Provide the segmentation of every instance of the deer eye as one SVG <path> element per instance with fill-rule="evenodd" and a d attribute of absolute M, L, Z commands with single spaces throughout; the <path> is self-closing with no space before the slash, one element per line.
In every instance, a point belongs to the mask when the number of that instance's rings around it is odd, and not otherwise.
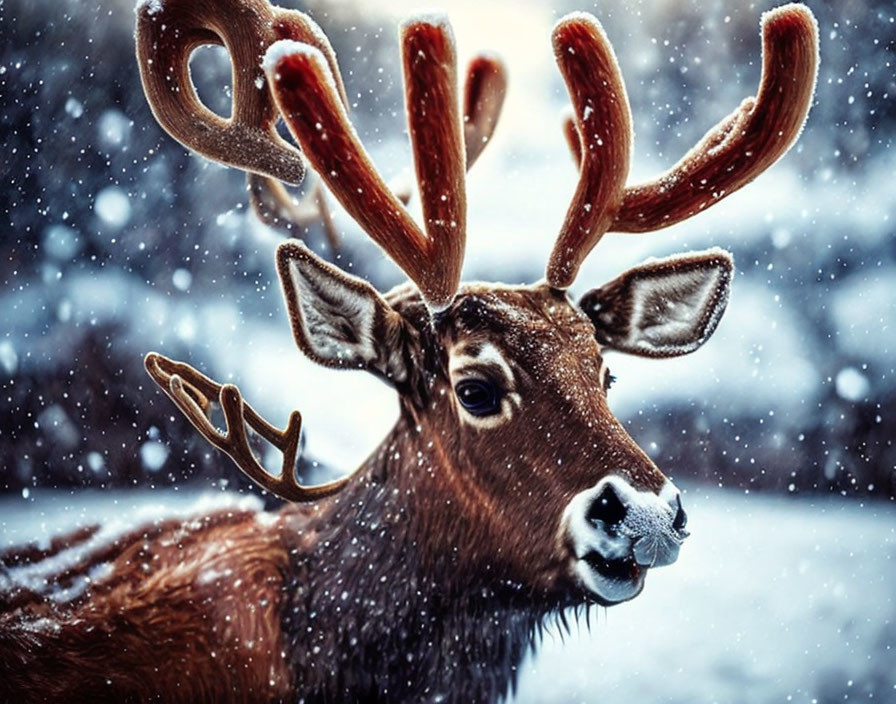
<path fill-rule="evenodd" d="M 608 370 L 605 376 L 604 381 L 604 390 L 608 391 L 616 381 L 616 376 L 612 374 Z"/>
<path fill-rule="evenodd" d="M 458 382 L 455 386 L 455 392 L 462 406 L 470 413 L 475 416 L 486 416 L 496 414 L 501 409 L 501 393 L 498 387 L 490 381 L 478 379 L 469 379 Z"/>
<path fill-rule="evenodd" d="M 687 524 L 687 515 L 682 506 L 680 496 L 677 499 L 677 511 L 673 521 L 673 528 L 679 532 L 683 532 Z"/>

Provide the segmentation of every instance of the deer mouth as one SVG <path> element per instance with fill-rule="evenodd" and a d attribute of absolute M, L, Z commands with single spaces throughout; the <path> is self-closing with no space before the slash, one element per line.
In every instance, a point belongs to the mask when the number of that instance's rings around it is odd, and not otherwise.
<path fill-rule="evenodd" d="M 593 549 L 577 560 L 576 572 L 592 594 L 592 598 L 603 605 L 608 606 L 632 599 L 643 589 L 647 568 L 639 565 L 632 556 L 614 559 L 605 557 Z"/>
<path fill-rule="evenodd" d="M 591 551 L 582 558 L 590 567 L 606 579 L 625 581 L 637 581 L 641 575 L 642 569 L 636 562 L 633 557 L 629 557 L 618 559 L 608 559 L 604 557 L 596 551 Z"/>

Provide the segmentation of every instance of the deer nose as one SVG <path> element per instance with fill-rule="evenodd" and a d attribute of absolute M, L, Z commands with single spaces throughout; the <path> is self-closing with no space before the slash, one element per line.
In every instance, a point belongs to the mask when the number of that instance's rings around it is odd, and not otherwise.
<path fill-rule="evenodd" d="M 665 566 L 674 563 L 677 559 L 681 543 L 669 535 L 660 535 L 652 534 L 640 537 L 634 545 L 633 555 L 637 563 L 642 566 L 653 567 Z"/>
<path fill-rule="evenodd" d="M 628 509 L 611 483 L 606 483 L 595 498 L 589 507 L 586 515 L 587 519 L 593 523 L 600 522 L 610 530 L 625 519 Z"/>
<path fill-rule="evenodd" d="M 571 570 L 582 586 L 591 591 L 604 604 L 615 604 L 635 597 L 643 587 L 647 568 L 668 565 L 676 560 L 680 545 L 687 534 L 684 528 L 686 517 L 681 506 L 678 489 L 668 480 L 659 492 L 634 487 L 621 472 L 602 478 L 598 483 L 574 496 L 564 510 L 561 522 L 561 529 L 564 540 L 571 549 Z"/>
<path fill-rule="evenodd" d="M 586 519 L 596 533 L 602 534 L 604 545 L 618 541 L 628 545 L 632 557 L 640 566 L 657 567 L 674 563 L 678 556 L 680 545 L 687 533 L 684 529 L 687 519 L 677 489 L 663 492 L 664 496 L 637 490 L 621 477 L 614 476 L 607 478 L 596 486 L 585 512 Z"/>

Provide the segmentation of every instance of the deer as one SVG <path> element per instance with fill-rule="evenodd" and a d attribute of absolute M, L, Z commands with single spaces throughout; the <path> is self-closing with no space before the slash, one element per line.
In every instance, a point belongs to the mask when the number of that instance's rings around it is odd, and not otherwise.
<path fill-rule="evenodd" d="M 98 543 L 102 529 L 92 525 L 50 542 L 5 551 L 0 615 L 0 690 L 8 701 L 441 701 L 492 702 L 514 690 L 519 663 L 550 621 L 631 600 L 642 592 L 648 571 L 674 563 L 689 532 L 681 492 L 634 441 L 608 407 L 608 351 L 660 359 L 693 352 L 713 334 L 727 305 L 734 269 L 731 254 L 719 248 L 645 261 L 573 301 L 568 292 L 585 258 L 607 232 L 648 233 L 682 222 L 746 185 L 786 153 L 803 128 L 813 97 L 818 57 L 818 29 L 810 9 L 793 3 L 765 13 L 761 25 L 763 56 L 759 88 L 667 172 L 643 184 L 627 185 L 633 131 L 627 93 L 612 47 L 596 17 L 578 12 L 560 19 L 552 33 L 553 50 L 573 106 L 564 130 L 579 171 L 578 183 L 540 282 L 522 285 L 461 281 L 466 232 L 465 175 L 492 136 L 506 85 L 503 65 L 495 57 L 476 56 L 467 72 L 461 108 L 453 33 L 444 17 L 413 16 L 399 30 L 408 126 L 423 218 L 420 226 L 373 165 L 349 120 L 346 96 L 334 51 L 309 16 L 256 0 L 145 0 L 137 9 L 137 55 L 144 88 L 157 120 L 173 137 L 208 158 L 242 169 L 258 188 L 253 198 L 275 205 L 290 197 L 281 184 L 301 182 L 307 162 L 340 204 L 409 278 L 385 294 L 291 239 L 277 246 L 276 265 L 295 342 L 303 354 L 325 367 L 366 370 L 396 390 L 401 409 L 395 427 L 356 470 L 324 485 L 303 485 L 295 475 L 302 417 L 294 410 L 282 429 L 261 418 L 234 384 L 219 384 L 190 365 L 151 351 L 145 358 L 146 371 L 199 433 L 258 485 L 285 502 L 276 509 L 241 506 L 157 521 Z M 230 119 L 218 118 L 200 103 L 189 79 L 188 54 L 208 42 L 226 45 L 233 62 L 234 108 Z M 25 586 L 15 575 L 76 548 L 80 559 Z M 283 454 L 279 474 L 258 459 L 261 441 Z M 86 587 L 60 599 L 57 590 L 80 579 Z M 279 119 L 287 125 L 296 147 L 275 131 Z"/>

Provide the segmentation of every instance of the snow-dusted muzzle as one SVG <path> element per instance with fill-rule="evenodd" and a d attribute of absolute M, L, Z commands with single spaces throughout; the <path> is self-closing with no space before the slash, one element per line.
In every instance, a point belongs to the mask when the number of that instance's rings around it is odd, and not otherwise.
<path fill-rule="evenodd" d="M 603 603 L 609 605 L 632 599 L 642 590 L 647 569 L 672 564 L 677 558 L 680 546 L 687 534 L 685 529 L 686 515 L 682 507 L 678 489 L 668 480 L 659 495 L 649 491 L 638 491 L 620 476 L 608 476 L 591 488 L 576 495 L 565 508 L 561 524 L 562 537 L 572 550 L 572 568 L 575 578 Z"/>

